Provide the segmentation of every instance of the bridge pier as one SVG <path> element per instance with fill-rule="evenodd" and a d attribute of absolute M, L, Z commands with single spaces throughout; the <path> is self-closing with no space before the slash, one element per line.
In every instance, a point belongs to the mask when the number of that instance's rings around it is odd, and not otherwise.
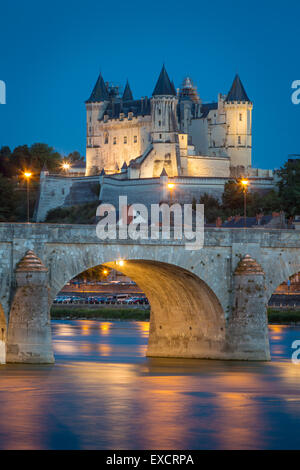
<path fill-rule="evenodd" d="M 52 348 L 51 330 L 50 323 L 50 307 L 48 281 L 48 271 L 41 261 L 32 251 L 28 251 L 24 258 L 20 262 L 16 269 L 16 289 L 10 312 L 8 330 L 6 362 L 11 363 L 54 363 L 54 358 Z"/>
<path fill-rule="evenodd" d="M 252 258 L 247 254 L 239 263 L 234 274 L 234 297 L 232 311 L 227 321 L 226 334 L 226 344 L 225 349 L 229 359 L 248 360 L 270 360 L 270 354 L 268 332 L 267 307 L 265 292 L 265 280 L 264 273 L 260 265 Z"/>
<path fill-rule="evenodd" d="M 3 310 L 1 304 L 0 307 L 0 364 L 5 364 L 6 360 L 6 343 L 7 325 L 6 318 Z"/>

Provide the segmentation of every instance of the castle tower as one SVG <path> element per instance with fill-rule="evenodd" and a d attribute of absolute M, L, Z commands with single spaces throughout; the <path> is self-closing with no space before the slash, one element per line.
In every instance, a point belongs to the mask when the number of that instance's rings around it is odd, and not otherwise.
<path fill-rule="evenodd" d="M 178 124 L 176 111 L 178 102 L 174 85 L 170 80 L 164 65 L 163 66 L 152 95 L 151 102 L 151 125 L 152 129 L 151 134 L 152 141 L 158 161 L 163 161 L 167 162 L 164 166 L 170 176 L 174 176 L 180 173 L 180 159 L 178 141 Z M 161 172 L 161 166 L 155 170 L 153 176 L 159 176 Z"/>
<path fill-rule="evenodd" d="M 191 120 L 192 118 L 200 116 L 201 112 L 201 101 L 198 94 L 197 89 L 194 85 L 190 77 L 186 77 L 183 81 L 180 89 L 179 96 L 180 122 L 180 128 L 181 132 L 185 133 L 189 133 L 190 129 Z"/>
<path fill-rule="evenodd" d="M 102 168 L 100 159 L 99 158 L 99 149 L 102 145 L 101 138 L 101 134 L 98 129 L 98 120 L 102 118 L 109 102 L 109 94 L 101 73 L 100 74 L 89 99 L 86 102 L 87 124 L 87 133 L 86 156 L 86 176 L 88 176 L 97 173 Z"/>
<path fill-rule="evenodd" d="M 253 105 L 248 96 L 238 75 L 236 75 L 231 88 L 223 103 L 226 116 L 227 131 L 226 140 L 226 146 L 228 154 L 231 160 L 231 167 L 242 166 L 245 168 L 251 167 L 252 140 L 252 111 Z"/>

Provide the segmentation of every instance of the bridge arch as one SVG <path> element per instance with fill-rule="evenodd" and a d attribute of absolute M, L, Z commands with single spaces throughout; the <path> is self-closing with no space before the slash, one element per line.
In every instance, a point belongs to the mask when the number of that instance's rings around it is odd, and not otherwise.
<path fill-rule="evenodd" d="M 122 266 L 116 261 L 105 262 L 104 265 L 117 270 L 134 280 L 145 293 L 149 301 L 151 310 L 150 317 L 150 328 L 147 355 L 151 356 L 178 357 L 197 357 L 218 358 L 224 345 L 225 335 L 225 316 L 220 302 L 212 290 L 204 281 L 194 274 L 183 268 L 169 263 L 159 261 L 143 259 L 123 260 Z"/>
<path fill-rule="evenodd" d="M 292 276 L 300 272 L 300 250 L 292 250 L 286 251 L 282 251 L 278 253 L 276 257 L 270 255 L 264 259 L 263 257 L 263 265 L 266 276 L 266 298 L 268 302 L 274 292 L 279 286 L 281 284 L 286 281 Z"/>

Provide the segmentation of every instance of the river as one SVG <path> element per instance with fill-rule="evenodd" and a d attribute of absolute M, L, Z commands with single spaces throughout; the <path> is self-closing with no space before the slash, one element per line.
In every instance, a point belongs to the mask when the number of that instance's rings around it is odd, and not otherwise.
<path fill-rule="evenodd" d="M 300 327 L 284 326 L 269 326 L 272 359 L 269 363 L 175 359 L 153 359 L 145 357 L 149 324 L 145 322 L 104 322 L 80 320 L 76 321 L 52 321 L 53 340 L 56 363 L 50 366 L 32 365 L 0 365 L 0 449 L 281 449 L 300 448 L 300 366 L 291 362 L 291 345 L 294 340 L 300 340 Z"/>

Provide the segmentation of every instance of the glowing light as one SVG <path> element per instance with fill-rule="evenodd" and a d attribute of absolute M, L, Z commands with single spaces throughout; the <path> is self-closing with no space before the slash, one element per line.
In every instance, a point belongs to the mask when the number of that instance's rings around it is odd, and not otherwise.
<path fill-rule="evenodd" d="M 25 170 L 24 175 L 26 178 L 30 178 L 32 175 L 32 173 L 28 171 L 26 171 Z"/>
<path fill-rule="evenodd" d="M 124 266 L 124 260 L 120 260 L 116 261 L 116 264 L 119 266 Z"/>
<path fill-rule="evenodd" d="M 243 179 L 242 181 L 241 179 L 241 183 L 245 188 L 249 183 L 249 181 L 245 179 Z"/>
<path fill-rule="evenodd" d="M 66 170 L 70 168 L 70 164 L 66 162 L 62 164 L 62 168 Z"/>
<path fill-rule="evenodd" d="M 110 333 L 110 330 L 111 324 L 109 323 L 104 322 L 106 323 L 101 323 L 100 326 L 101 332 L 104 336 L 105 335 Z"/>
<path fill-rule="evenodd" d="M 105 275 L 109 274 L 108 273 L 108 272 L 105 268 L 103 271 L 104 276 Z"/>
<path fill-rule="evenodd" d="M 174 183 L 168 183 L 168 189 L 172 190 L 173 188 L 174 190 L 175 184 Z"/>

